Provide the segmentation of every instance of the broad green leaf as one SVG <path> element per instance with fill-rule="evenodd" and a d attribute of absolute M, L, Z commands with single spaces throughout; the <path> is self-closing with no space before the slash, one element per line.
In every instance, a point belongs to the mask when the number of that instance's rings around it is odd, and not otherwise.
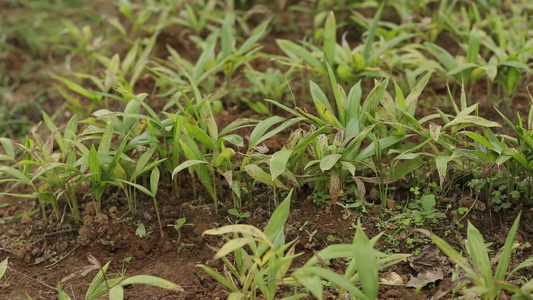
<path fill-rule="evenodd" d="M 381 43 L 378 49 L 374 50 L 373 50 L 371 55 L 366 62 L 366 63 L 370 65 L 374 65 L 375 63 L 387 50 L 396 48 L 395 47 L 395 46 L 404 41 L 412 38 L 417 36 L 417 34 L 402 34 L 404 35 L 397 36 L 385 42 Z"/>
<path fill-rule="evenodd" d="M 143 186 L 136 183 L 125 180 L 119 179 L 115 179 L 118 181 L 124 184 L 130 185 L 133 187 L 134 187 L 147 195 L 151 197 L 155 197 L 155 194 L 154 194 L 149 190 Z"/>
<path fill-rule="evenodd" d="M 483 127 L 501 127 L 501 125 L 500 124 L 496 122 L 490 121 L 484 118 L 476 116 L 472 116 L 468 115 L 470 116 L 466 116 L 458 118 L 457 118 L 448 123 L 443 126 L 443 129 L 457 125 L 475 125 Z"/>
<path fill-rule="evenodd" d="M 459 64 L 451 54 L 444 49 L 437 45 L 429 42 L 424 43 L 424 44 L 430 53 L 437 58 L 438 61 L 448 70 L 452 70 L 458 67 Z"/>
<path fill-rule="evenodd" d="M 185 291 L 180 286 L 167 280 L 155 276 L 147 275 L 138 275 L 127 278 L 120 283 L 120 285 L 125 286 L 132 284 L 143 284 L 157 287 L 169 290 L 180 291 Z"/>
<path fill-rule="evenodd" d="M 378 275 L 378 268 L 375 256 L 374 255 L 374 250 L 368 238 L 359 224 L 358 225 L 354 239 L 355 250 L 353 256 L 355 260 L 355 267 L 359 275 L 360 282 L 364 293 L 368 299 L 377 299 L 379 278 Z"/>
<path fill-rule="evenodd" d="M 207 38 L 205 46 L 203 51 L 198 59 L 196 64 L 192 73 L 192 79 L 198 81 L 202 75 L 206 70 L 206 67 L 209 61 L 214 55 L 215 46 L 218 39 L 218 31 L 215 31 Z M 198 101 L 201 99 L 195 99 Z"/>
<path fill-rule="evenodd" d="M 254 180 L 267 185 L 280 188 L 286 189 L 286 187 L 277 179 L 272 179 L 272 176 L 267 173 L 261 168 L 255 164 L 249 164 L 245 166 L 245 170 L 247 174 L 253 178 Z"/>
<path fill-rule="evenodd" d="M 296 278 L 298 282 L 308 289 L 317 299 L 322 300 L 323 298 L 323 288 L 322 281 L 319 275 L 314 274 L 310 274 L 310 272 L 305 272 L 308 270 L 305 268 L 299 268 L 293 272 L 292 276 Z"/>
<path fill-rule="evenodd" d="M 359 81 L 354 85 L 353 85 L 348 94 L 346 106 L 346 119 L 349 120 L 353 118 L 359 119 L 359 112 L 361 100 L 362 91 L 361 86 L 361 81 Z"/>
<path fill-rule="evenodd" d="M 432 74 L 432 71 L 430 71 L 420 80 L 410 93 L 405 100 L 405 105 L 407 106 L 407 110 L 411 116 L 414 116 L 416 108 L 418 103 L 418 99 L 421 94 L 423 90 L 426 86 Z"/>
<path fill-rule="evenodd" d="M 8 258 L 4 259 L 0 264 L 0 280 L 3 277 L 7 269 L 8 265 Z"/>
<path fill-rule="evenodd" d="M 234 36 L 233 32 L 234 18 L 232 11 L 227 11 L 224 21 L 222 25 L 221 34 L 221 42 L 222 58 L 226 58 L 232 54 L 234 47 Z"/>
<path fill-rule="evenodd" d="M 310 80 L 310 85 L 311 95 L 316 108 L 320 117 L 322 117 L 324 120 L 337 127 L 343 127 L 339 121 L 335 116 L 333 109 L 329 101 L 324 93 L 317 84 Z"/>
<path fill-rule="evenodd" d="M 480 37 L 478 31 L 474 26 L 471 31 L 470 31 L 468 44 L 466 62 L 469 63 L 473 63 L 477 62 L 478 57 L 479 53 L 480 43 Z"/>
<path fill-rule="evenodd" d="M 244 237 L 242 238 L 234 238 L 224 244 L 217 252 L 214 258 L 215 259 L 219 259 L 225 256 L 242 248 L 252 242 L 265 242 L 269 244 L 271 243 L 268 241 L 264 241 L 260 239 L 251 237 Z"/>
<path fill-rule="evenodd" d="M 5 166 L 0 166 L 0 174 L 6 174 L 15 178 L 19 181 L 27 185 L 29 185 L 31 183 L 31 179 L 28 177 L 22 172 L 17 169 Z"/>
<path fill-rule="evenodd" d="M 235 293 L 239 293 L 239 289 L 237 288 L 233 282 L 231 282 L 221 275 L 216 271 L 204 265 L 200 264 L 196 267 L 200 267 L 214 279 L 226 287 L 231 291 Z"/>
<path fill-rule="evenodd" d="M 366 126 L 368 118 L 367 114 L 371 116 L 374 116 L 376 112 L 378 104 L 379 104 L 382 96 L 388 84 L 388 78 L 375 86 L 367 97 L 362 106 L 360 114 L 359 119 L 361 125 Z"/>
<path fill-rule="evenodd" d="M 507 235 L 507 238 L 503 248 L 503 251 L 499 259 L 497 268 L 494 277 L 495 280 L 503 281 L 506 273 L 507 273 L 508 269 L 513 246 L 518 229 L 519 224 L 521 215 L 520 212 Z"/>
<path fill-rule="evenodd" d="M 236 52 L 235 54 L 236 56 L 244 54 L 247 51 L 262 38 L 263 38 L 265 34 L 269 24 L 269 21 L 264 21 L 256 27 L 249 37 L 239 48 Z"/>
<path fill-rule="evenodd" d="M 377 11 L 375 15 L 371 26 L 368 32 L 363 51 L 363 56 L 365 60 L 365 62 L 368 62 L 371 54 L 372 46 L 374 43 L 377 27 L 378 29 L 378 24 L 380 19 L 386 3 L 382 2 Z"/>
<path fill-rule="evenodd" d="M 333 66 L 335 62 L 335 47 L 337 42 L 336 37 L 336 24 L 334 12 L 330 12 L 326 20 L 323 34 L 324 38 L 324 54 L 327 64 Z M 331 86 L 335 89 L 336 87 Z"/>
<path fill-rule="evenodd" d="M 117 286 L 112 287 L 109 292 L 109 300 L 123 300 L 124 298 L 124 290 L 123 286 L 119 285 L 115 285 Z"/>
<path fill-rule="evenodd" d="M 291 199 L 293 190 L 291 190 L 287 196 L 276 209 L 270 218 L 267 226 L 265 229 L 265 234 L 271 242 L 275 243 L 282 237 L 282 244 L 285 244 L 283 233 L 283 228 L 289 216 L 291 204 Z M 262 255 L 264 252 L 259 251 L 258 255 Z"/>
<path fill-rule="evenodd" d="M 492 269 L 490 261 L 488 254 L 488 250 L 486 246 L 482 236 L 478 229 L 473 226 L 470 222 L 468 222 L 467 235 L 467 239 L 468 241 L 467 246 L 471 257 L 476 267 L 480 272 L 483 278 L 486 285 L 490 285 L 492 282 Z"/>
<path fill-rule="evenodd" d="M 179 165 L 174 169 L 172 173 L 172 177 L 174 177 L 176 174 L 185 169 L 191 167 L 195 165 L 202 164 L 208 164 L 208 162 L 203 160 L 196 160 L 193 159 L 185 161 Z"/>
<path fill-rule="evenodd" d="M 238 224 L 236 225 L 229 225 L 218 228 L 207 230 L 202 233 L 202 235 L 222 235 L 230 233 L 237 233 L 250 235 L 260 240 L 269 241 L 270 239 L 259 229 L 251 225 Z"/>
<path fill-rule="evenodd" d="M 267 130 L 270 126 L 270 121 L 265 124 L 262 123 L 266 121 L 277 117 L 272 117 L 259 123 L 255 129 L 252 132 L 250 136 L 249 147 L 254 147 L 258 145 L 262 142 L 272 137 L 278 133 L 303 120 L 303 118 L 293 118 L 286 121 L 280 125 L 276 127 L 267 133 L 259 134 L 262 130 Z M 261 126 L 261 130 L 257 129 Z M 278 123 L 277 121 L 273 124 Z M 283 120 L 283 118 L 280 119 Z"/>
<path fill-rule="evenodd" d="M 306 64 L 317 70 L 323 70 L 323 66 L 321 64 L 314 55 L 307 50 L 303 47 L 293 42 L 288 40 L 278 39 L 276 41 L 281 50 L 294 61 L 298 61 L 302 58 Z"/>
<path fill-rule="evenodd" d="M 326 156 L 320 160 L 320 169 L 323 171 L 327 171 L 333 168 L 334 166 L 339 160 L 343 155 L 341 154 L 331 154 L 327 156 Z"/>
<path fill-rule="evenodd" d="M 299 276 L 298 275 L 297 271 L 304 275 L 304 278 L 310 276 L 315 275 L 319 276 L 332 283 L 346 290 L 352 294 L 350 295 L 357 297 L 357 299 L 365 300 L 376 299 L 376 297 L 372 298 L 365 294 L 343 276 L 337 273 L 332 270 L 319 267 L 306 267 L 295 270 L 295 276 Z M 318 295 L 313 293 L 316 298 L 322 299 L 322 295 Z M 378 282 L 376 279 L 376 286 Z M 315 280 L 314 283 L 318 283 Z M 305 286 L 308 288 L 310 286 Z"/>
<path fill-rule="evenodd" d="M 234 156 L 235 155 L 235 151 L 231 148 L 226 148 L 219 153 L 218 154 L 214 162 L 214 166 L 217 167 L 221 166 L 222 164 L 223 163 L 230 160 L 230 158 Z"/>
<path fill-rule="evenodd" d="M 242 137 L 242 136 L 235 134 L 232 134 L 224 136 L 223 135 L 222 139 L 238 147 L 243 147 L 244 145 L 244 141 Z"/>
<path fill-rule="evenodd" d="M 54 76 L 54 78 L 61 81 L 70 89 L 74 92 L 75 92 L 83 96 L 92 100 L 100 100 L 101 96 L 98 96 L 94 94 L 94 93 L 87 90 L 79 84 L 75 83 L 68 79 L 62 77 L 56 76 Z"/>
<path fill-rule="evenodd" d="M 151 193 L 155 196 L 157 193 L 160 176 L 160 172 L 158 167 L 154 167 L 151 173 L 150 178 L 150 189 Z"/>
<path fill-rule="evenodd" d="M 131 176 L 133 180 L 134 179 L 137 178 L 140 174 L 146 171 L 145 168 L 149 161 L 152 157 L 156 149 L 157 148 L 153 147 L 151 148 L 150 148 L 141 155 L 137 161 L 137 164 L 133 173 Z"/>
<path fill-rule="evenodd" d="M 259 141 L 265 134 L 270 127 L 284 120 L 284 118 L 279 116 L 273 116 L 271 117 L 266 119 L 257 124 L 256 126 L 250 135 L 249 146 L 251 148 L 256 146 L 260 143 Z"/>
<path fill-rule="evenodd" d="M 283 149 L 273 154 L 270 160 L 270 171 L 272 179 L 273 180 L 274 180 L 286 170 L 286 166 L 288 161 L 290 157 L 293 152 L 293 150 L 287 149 Z"/>
<path fill-rule="evenodd" d="M 207 146 L 212 149 L 216 148 L 215 144 L 209 135 L 206 133 L 196 125 L 191 124 L 187 122 L 184 126 L 188 133 L 203 144 Z"/>
<path fill-rule="evenodd" d="M 339 120 L 342 125 L 346 125 L 345 114 L 346 100 L 346 96 L 343 90 L 342 91 L 342 86 L 339 85 L 336 80 L 335 75 L 332 70 L 330 65 L 327 61 L 326 64 L 327 69 L 328 73 L 328 76 L 330 80 L 331 90 L 332 88 L 337 109 Z"/>
<path fill-rule="evenodd" d="M 407 159 L 402 163 L 394 167 L 394 169 L 389 176 L 392 179 L 400 179 L 404 178 L 407 174 L 411 174 L 410 173 L 424 165 L 424 161 L 417 155 L 410 159 Z"/>

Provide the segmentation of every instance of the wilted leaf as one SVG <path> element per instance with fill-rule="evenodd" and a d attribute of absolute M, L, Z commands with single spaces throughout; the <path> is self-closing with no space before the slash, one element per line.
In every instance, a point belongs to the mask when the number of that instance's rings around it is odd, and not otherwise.
<path fill-rule="evenodd" d="M 419 255 L 408 259 L 410 266 L 418 273 L 416 277 L 411 276 L 410 280 L 407 282 L 406 286 L 416 288 L 420 286 L 424 286 L 428 284 L 442 279 L 453 270 L 448 264 L 444 264 L 443 262 L 447 262 L 447 258 L 443 256 L 438 248 L 432 245 L 428 245 L 423 247 Z"/>

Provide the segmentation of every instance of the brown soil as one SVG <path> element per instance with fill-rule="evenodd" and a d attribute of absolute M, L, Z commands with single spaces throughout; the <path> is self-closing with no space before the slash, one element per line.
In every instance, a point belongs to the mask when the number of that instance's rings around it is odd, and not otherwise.
<path fill-rule="evenodd" d="M 127 276 L 146 274 L 159 276 L 179 284 L 186 290 L 182 294 L 143 286 L 134 286 L 126 289 L 126 299 L 223 299 L 226 295 L 222 287 L 195 265 L 204 262 L 215 268 L 222 268 L 221 262 L 212 260 L 214 253 L 210 246 L 220 247 L 223 241 L 216 237 L 202 237 L 202 231 L 237 221 L 225 213 L 232 206 L 229 194 L 224 195 L 219 215 L 215 215 L 211 201 L 201 193 L 195 201 L 190 191 L 183 189 L 179 199 L 170 186 L 161 186 L 158 199 L 164 234 L 161 238 L 152 201 L 141 197 L 138 203 L 139 214 L 131 215 L 124 209 L 125 205 L 119 194 L 112 194 L 105 200 L 102 214 L 95 214 L 92 202 L 83 203 L 83 224 L 76 225 L 68 221 L 68 215 L 62 223 L 44 221 L 36 217 L 4 222 L 0 227 L 0 261 L 9 257 L 10 267 L 0 287 L 0 299 L 25 299 L 25 292 L 35 299 L 55 299 L 57 282 L 70 277 L 61 287 L 72 296 L 82 298 L 96 271 L 89 272 L 86 276 L 79 275 L 89 263 L 86 256 L 93 255 L 102 263 L 111 262 L 110 275 L 125 271 Z M 300 265 L 312 256 L 314 252 L 331 244 L 327 236 L 336 237 L 334 243 L 342 242 L 349 243 L 353 237 L 354 231 L 353 227 L 360 218 L 367 234 L 371 237 L 384 230 L 386 234 L 397 235 L 401 252 L 410 253 L 404 239 L 415 236 L 408 232 L 396 232 L 396 227 L 385 228 L 380 225 L 396 212 L 388 213 L 379 207 L 369 206 L 369 213 L 364 213 L 314 205 L 308 191 L 302 190 L 291 203 L 291 213 L 285 228 L 288 240 L 299 239 L 296 250 L 305 254 L 295 262 L 294 267 Z M 508 230 L 516 213 L 498 214 L 473 210 L 468 219 L 482 230 L 487 242 L 494 242 L 496 250 L 503 245 Z M 252 214 L 245 222 L 260 228 L 264 228 L 274 207 L 268 191 L 258 191 L 254 201 L 242 209 Z M 12 204 L 0 210 L 1 216 L 10 216 L 35 208 L 34 201 L 18 201 L 5 197 L 0 202 Z M 381 286 L 379 299 L 407 299 L 413 294 L 414 289 L 401 287 Z M 533 214 L 528 209 L 524 214 L 517 239 L 521 242 L 533 242 Z M 402 263 L 381 274 L 382 278 L 392 271 L 399 274 L 405 282 L 416 274 L 407 263 Z M 452 230 L 456 235 L 447 237 L 448 242 L 460 249 L 459 241 L 464 238 L 465 230 Z M 440 236 L 453 225 L 451 218 L 439 221 L 439 227 L 433 230 Z M 188 224 L 181 229 L 181 237 L 171 226 L 179 217 L 185 217 Z M 441 286 L 438 282 L 434 288 L 426 288 L 414 299 L 426 299 Z M 135 231 L 139 223 L 144 223 L 149 234 L 144 237 L 136 236 Z M 383 250 L 397 248 L 382 238 L 377 247 Z M 518 254 L 521 259 L 533 254 L 529 248 Z M 332 263 L 332 269 L 343 271 L 343 265 Z M 326 291 L 327 300 L 334 296 L 333 291 Z M 315 231 L 316 235 L 310 241 L 308 233 Z M 185 177 L 184 186 L 191 185 Z M 122 262 L 129 257 L 131 262 Z"/>

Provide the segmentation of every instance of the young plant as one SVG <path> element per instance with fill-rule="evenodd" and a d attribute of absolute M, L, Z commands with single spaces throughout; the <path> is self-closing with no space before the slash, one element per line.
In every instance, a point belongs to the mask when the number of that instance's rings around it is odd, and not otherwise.
<path fill-rule="evenodd" d="M 231 225 L 205 231 L 203 235 L 222 235 L 231 234 L 231 239 L 216 252 L 215 259 L 220 259 L 224 262 L 225 270 L 223 274 L 203 264 L 197 265 L 230 291 L 228 299 L 245 299 L 249 298 L 256 299 L 259 292 L 268 300 L 276 298 L 276 293 L 282 284 L 286 274 L 289 269 L 293 259 L 300 255 L 294 255 L 295 247 L 295 241 L 286 243 L 283 230 L 289 214 L 291 191 L 284 201 L 277 207 L 264 231 L 249 225 Z M 226 256 L 233 253 L 233 262 Z"/>
<path fill-rule="evenodd" d="M 530 258 L 520 264 L 509 272 L 509 266 L 512 253 L 519 224 L 520 214 L 518 215 L 509 232 L 503 248 L 493 260 L 489 259 L 489 252 L 481 234 L 478 229 L 469 222 L 468 224 L 466 246 L 466 257 L 457 251 L 446 242 L 434 234 L 424 229 L 417 230 L 426 235 L 457 265 L 459 269 L 465 273 L 465 276 L 459 278 L 453 282 L 454 287 L 460 286 L 464 286 L 468 283 L 472 284 L 470 287 L 466 288 L 465 293 L 483 299 L 500 299 L 503 291 L 505 291 L 513 294 L 515 298 L 526 299 L 530 299 L 533 285 L 533 280 L 528 282 L 521 287 L 514 284 L 509 281 L 512 274 L 525 267 L 532 265 L 533 258 Z M 493 272 L 493 264 L 497 264 L 495 272 Z"/>
<path fill-rule="evenodd" d="M 324 279 L 331 283 L 338 290 L 338 294 L 341 295 L 348 292 L 349 297 L 355 297 L 358 299 L 377 299 L 379 286 L 379 271 L 393 265 L 405 260 L 410 255 L 406 254 L 394 254 L 390 255 L 374 249 L 375 245 L 383 233 L 382 233 L 371 239 L 366 236 L 359 222 L 352 244 L 334 244 L 318 252 L 301 267 L 294 270 L 287 282 L 291 282 L 291 278 L 304 286 L 310 291 L 312 295 L 318 299 L 323 299 L 323 291 Z M 328 268 L 327 262 L 334 259 L 344 259 L 348 260 L 348 265 L 344 274 L 339 274 Z"/>

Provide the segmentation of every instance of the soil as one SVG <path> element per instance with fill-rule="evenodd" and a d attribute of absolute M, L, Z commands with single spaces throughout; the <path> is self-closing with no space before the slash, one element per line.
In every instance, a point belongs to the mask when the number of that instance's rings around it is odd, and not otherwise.
<path fill-rule="evenodd" d="M 72 221 L 67 214 L 61 217 L 61 222 L 44 220 L 39 214 L 17 218 L 9 218 L 38 208 L 34 200 L 0 196 L 0 261 L 9 257 L 9 268 L 0 284 L 0 299 L 26 299 L 26 293 L 34 299 L 57 299 L 57 282 L 74 299 L 82 299 L 96 271 L 84 272 L 90 265 L 87 256 L 92 255 L 102 264 L 110 262 L 110 275 L 125 274 L 129 276 L 141 274 L 155 275 L 179 284 L 185 291 L 179 293 L 140 285 L 128 287 L 125 293 L 127 299 L 224 299 L 228 296 L 224 288 L 199 268 L 196 264 L 206 264 L 219 270 L 223 269 L 222 262 L 213 259 L 213 247 L 220 247 L 224 241 L 217 237 L 201 236 L 205 230 L 238 222 L 236 218 L 227 214 L 227 210 L 232 207 L 231 195 L 228 188 L 220 195 L 219 215 L 215 213 L 212 201 L 197 182 L 198 197 L 192 194 L 192 179 L 184 175 L 181 190 L 177 191 L 164 182 L 160 185 L 157 199 L 161 215 L 162 227 L 160 231 L 152 199 L 138 195 L 138 211 L 143 213 L 133 214 L 127 211 L 126 199 L 117 191 L 111 191 L 103 201 L 102 214 L 96 214 L 91 200 L 82 193 L 77 196 L 82 206 L 83 222 L 79 224 Z M 397 192 L 393 204 L 387 210 L 370 203 L 365 212 L 314 204 L 311 187 L 303 187 L 292 200 L 290 217 L 286 225 L 287 240 L 298 239 L 296 252 L 305 253 L 294 262 L 293 267 L 299 267 L 317 251 L 333 243 L 351 243 L 355 231 L 354 226 L 360 219 L 369 238 L 386 232 L 376 247 L 383 251 L 399 250 L 403 253 L 411 253 L 417 249 L 408 247 L 407 239 L 421 240 L 421 236 L 413 232 L 398 231 L 398 224 L 389 223 L 390 217 L 398 214 L 394 204 L 404 207 L 409 200 L 405 193 Z M 518 206 L 499 214 L 489 210 L 473 209 L 467 218 L 481 231 L 487 242 L 494 243 L 493 249 L 499 249 L 505 241 L 506 234 L 520 209 L 523 213 L 517 240 L 523 243 L 533 243 L 533 214 L 530 207 Z M 198 56 L 197 50 L 187 37 L 191 32 L 183 28 L 173 28 L 162 33 L 157 40 L 156 55 L 163 59 L 169 55 L 164 45 L 169 44 L 187 59 L 195 60 Z M 284 25 L 294 23 L 294 17 L 303 28 L 312 28 L 312 20 L 301 15 L 277 11 L 272 8 L 277 16 L 281 16 L 276 31 L 265 38 L 263 51 L 272 54 L 282 54 L 274 41 L 279 38 L 300 40 L 305 36 L 304 32 L 283 31 Z M 466 231 L 456 229 L 455 219 L 449 212 L 470 196 L 466 193 L 453 200 L 439 199 L 441 211 L 447 213 L 446 218 L 440 219 L 438 228 L 431 229 L 459 250 Z M 252 215 L 243 222 L 263 229 L 266 225 L 274 208 L 270 190 L 258 184 L 253 200 L 242 209 Z M 436 293 L 449 287 L 451 281 L 448 277 L 423 289 L 415 295 L 415 288 L 384 285 L 380 287 L 379 299 L 429 299 Z M 32 81 L 32 77 L 26 78 L 13 93 L 13 103 L 22 102 L 30 95 L 35 100 L 35 90 L 50 89 L 51 81 L 42 79 L 34 71 L 37 81 Z M 221 129 L 238 118 L 259 117 L 255 112 L 240 106 L 228 106 L 216 120 Z M 405 284 L 416 272 L 407 261 L 388 269 L 379 276 L 383 278 L 397 274 Z M 21 71 L 31 55 L 23 51 L 22 55 L 1 57 L 10 73 Z M 264 142 L 271 152 L 278 150 L 286 143 L 290 129 Z M 53 94 L 42 102 L 42 108 L 51 113 L 64 102 L 58 95 Z M 527 115 L 529 105 L 527 97 L 517 96 L 515 110 Z M 140 92 L 152 93 L 154 81 L 150 78 L 139 81 Z M 514 256 L 513 265 L 533 254 L 532 248 L 524 248 Z M 479 99 L 486 99 L 486 87 L 479 83 L 472 92 Z M 449 39 L 439 39 L 442 46 L 460 51 L 456 43 Z M 178 232 L 172 226 L 178 218 L 186 218 L 186 225 Z M 493 110 L 482 109 L 481 113 L 496 121 L 500 118 Z M 142 222 L 148 233 L 143 237 L 136 234 L 136 229 Z M 40 121 L 40 114 L 33 111 L 26 116 L 36 123 Z M 340 272 L 345 269 L 341 263 L 333 261 L 330 268 Z M 325 299 L 338 299 L 333 290 L 325 290 Z M 238 134 L 246 138 L 252 132 L 250 128 L 238 130 Z M 436 85 L 433 90 L 440 95 L 446 95 L 446 90 Z M 26 192 L 17 187 L 10 187 L 9 192 Z M 304 108 L 312 110 L 308 103 L 301 103 Z M 429 108 L 424 108 L 422 114 L 431 113 Z M 310 233 L 317 232 L 310 240 Z M 7 189 L 5 183 L 0 189 Z M 520 94 L 528 94 L 523 89 Z M 466 218 L 460 222 L 466 224 Z"/>

